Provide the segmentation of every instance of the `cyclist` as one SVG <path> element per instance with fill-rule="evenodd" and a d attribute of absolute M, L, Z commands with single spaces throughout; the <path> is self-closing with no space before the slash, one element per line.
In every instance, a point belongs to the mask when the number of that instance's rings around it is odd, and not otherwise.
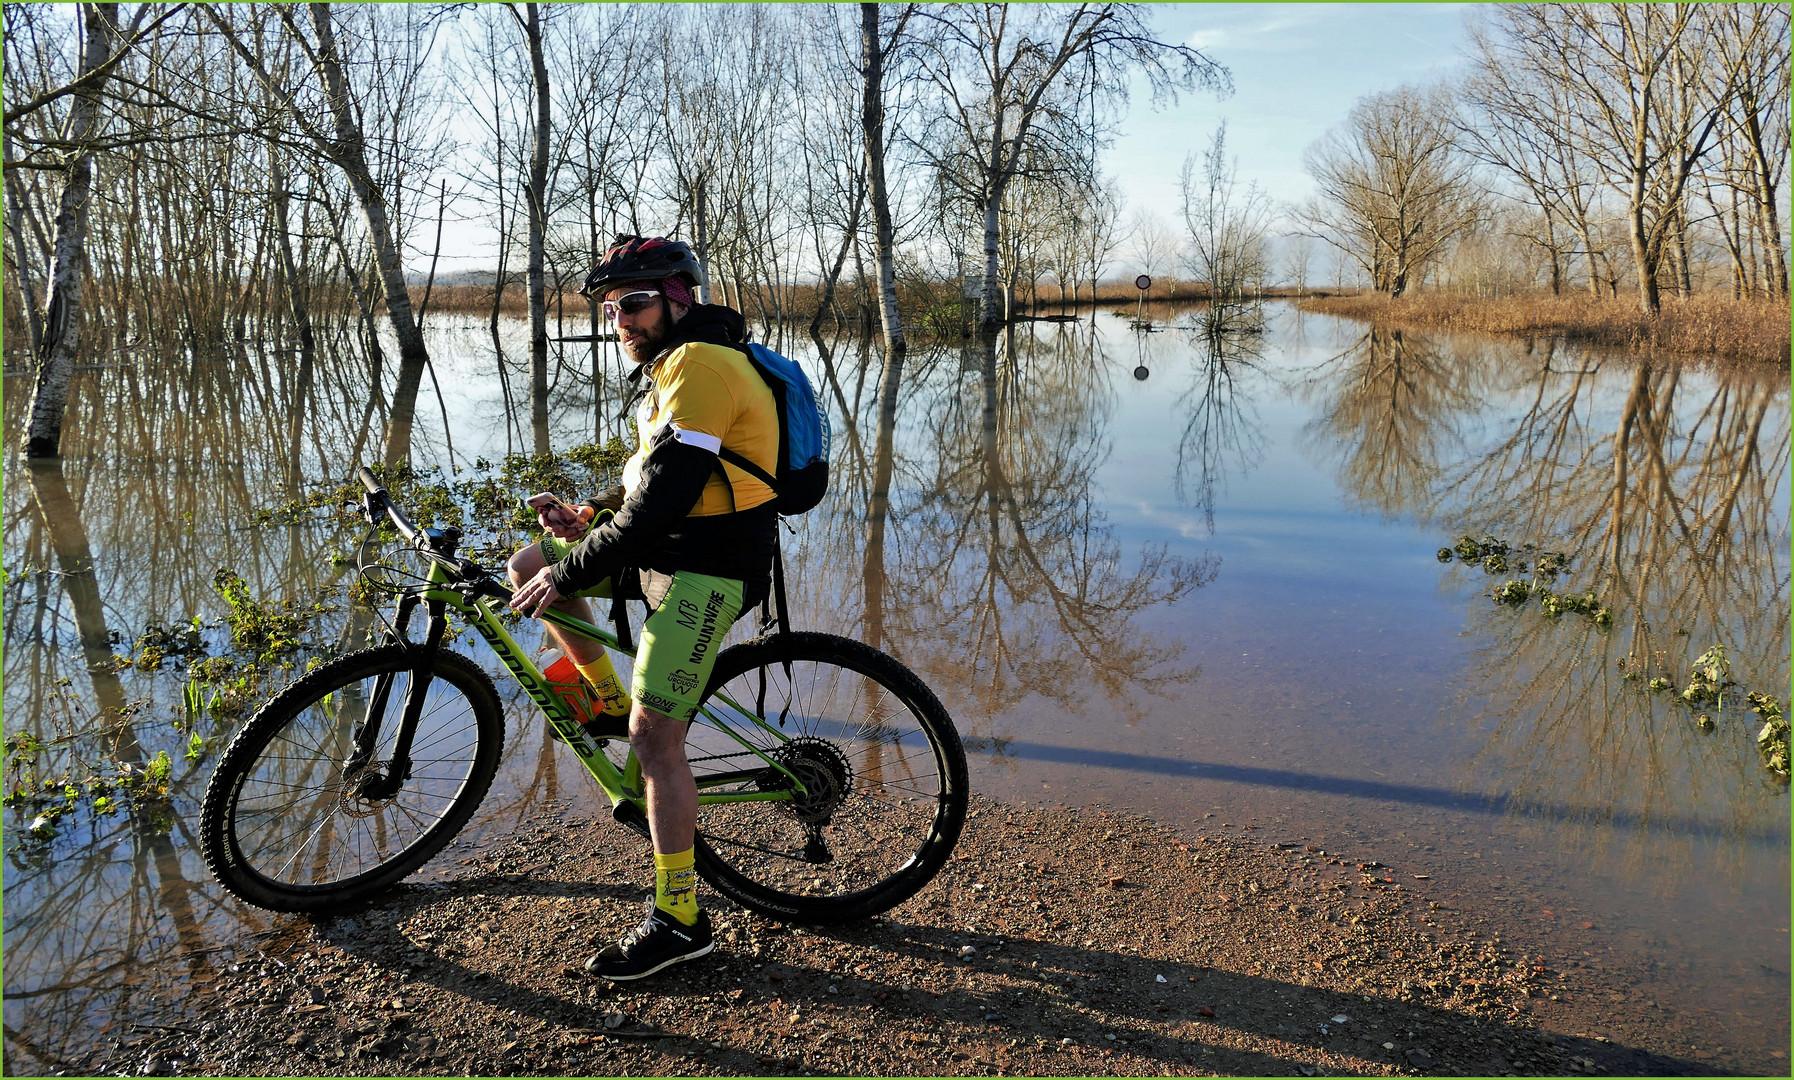
<path fill-rule="evenodd" d="M 771 473 L 776 465 L 779 429 L 774 394 L 740 351 L 746 320 L 726 306 L 695 303 L 698 264 L 684 242 L 619 235 L 586 280 L 582 295 L 599 297 L 627 355 L 638 364 L 631 380 L 645 379 L 636 411 L 640 446 L 624 467 L 622 491 L 575 508 L 550 506 L 538 513 L 548 537 L 515 553 L 509 564 L 515 609 L 537 617 L 548 606 L 592 622 L 585 596 L 607 596 L 621 572 L 636 572 L 652 610 L 643 627 L 629 696 L 622 695 L 608 656 L 598 643 L 546 627 L 615 716 L 627 708 L 628 737 L 641 766 L 655 861 L 655 894 L 645 921 L 586 963 L 588 973 L 613 980 L 633 980 L 713 950 L 709 917 L 697 906 L 694 856 L 697 790 L 685 752 L 686 729 L 711 673 L 723 637 L 736 617 L 766 597 L 776 538 L 772 488 L 717 457 L 725 445 Z"/>

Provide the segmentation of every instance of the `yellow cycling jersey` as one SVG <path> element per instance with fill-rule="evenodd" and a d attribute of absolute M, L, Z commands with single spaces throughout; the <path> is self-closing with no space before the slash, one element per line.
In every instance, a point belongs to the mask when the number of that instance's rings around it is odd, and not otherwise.
<path fill-rule="evenodd" d="M 670 424 L 680 440 L 712 451 L 726 447 L 776 475 L 779 433 L 777 406 L 772 391 L 740 350 L 703 342 L 689 342 L 673 350 L 650 369 L 651 387 L 636 410 L 640 446 L 624 466 L 622 480 L 627 492 L 636 489 L 651 438 Z M 719 459 L 728 479 L 713 474 L 689 516 L 714 516 L 752 508 L 773 500 L 775 493 L 765 482 Z"/>

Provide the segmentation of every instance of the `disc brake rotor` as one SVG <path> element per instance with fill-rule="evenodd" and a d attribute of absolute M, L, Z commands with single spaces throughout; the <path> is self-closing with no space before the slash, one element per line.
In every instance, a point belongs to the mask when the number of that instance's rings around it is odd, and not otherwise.
<path fill-rule="evenodd" d="M 382 798 L 370 797 L 364 793 L 372 785 L 381 783 L 385 778 L 389 763 L 381 761 L 372 761 L 342 772 L 338 790 L 337 803 L 342 812 L 353 817 L 367 817 L 378 813 L 394 801 L 392 796 Z"/>

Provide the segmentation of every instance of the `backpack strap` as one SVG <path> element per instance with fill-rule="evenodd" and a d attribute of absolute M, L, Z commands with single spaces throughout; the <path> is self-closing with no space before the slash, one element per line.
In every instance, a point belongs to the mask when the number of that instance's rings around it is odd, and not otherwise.
<path fill-rule="evenodd" d="M 775 547 L 772 571 L 773 583 L 772 596 L 774 601 L 779 632 L 788 635 L 790 631 L 782 558 L 782 545 L 775 533 Z M 790 674 L 790 665 L 788 660 L 784 664 L 788 678 Z"/>
<path fill-rule="evenodd" d="M 720 447 L 717 452 L 718 458 L 733 465 L 764 483 L 777 494 L 778 488 L 777 480 L 772 474 L 736 451 L 726 447 Z M 730 486 L 732 494 L 732 484 Z"/>

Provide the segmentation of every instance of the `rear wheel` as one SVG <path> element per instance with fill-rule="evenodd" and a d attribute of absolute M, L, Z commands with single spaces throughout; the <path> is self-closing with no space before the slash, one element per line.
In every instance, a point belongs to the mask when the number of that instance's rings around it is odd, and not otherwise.
<path fill-rule="evenodd" d="M 439 650 L 410 752 L 411 774 L 396 786 L 386 778 L 412 674 L 411 659 L 401 646 L 387 645 L 342 656 L 296 681 L 264 705 L 231 743 L 207 789 L 200 817 L 200 847 L 209 869 L 231 893 L 256 906 L 283 912 L 323 912 L 366 899 L 415 871 L 458 833 L 485 795 L 498 766 L 503 740 L 502 708 L 490 678 L 468 658 Z M 368 755 L 355 753 L 355 733 L 371 722 L 379 733 Z"/>
<path fill-rule="evenodd" d="M 702 795 L 745 795 L 796 792 L 790 799 L 703 804 L 698 811 L 696 854 L 699 872 L 718 892 L 762 914 L 793 921 L 819 923 L 863 918 L 888 910 L 918 892 L 944 864 L 960 834 L 966 811 L 968 783 L 964 751 L 950 718 L 933 693 L 899 662 L 865 644 L 823 633 L 795 633 L 759 639 L 732 647 L 719 655 L 704 706 L 689 728 L 687 752 Z"/>

